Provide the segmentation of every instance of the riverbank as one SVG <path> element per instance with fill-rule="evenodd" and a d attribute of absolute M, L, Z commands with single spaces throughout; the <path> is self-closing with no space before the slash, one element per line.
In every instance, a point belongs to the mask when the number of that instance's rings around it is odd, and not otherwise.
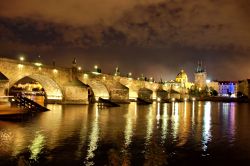
<path fill-rule="evenodd" d="M 7 104 L 1 104 L 0 107 L 0 120 L 20 120 L 24 118 L 28 113 L 28 111 L 22 108 L 16 107 L 12 107 L 11 105 Z"/>
<path fill-rule="evenodd" d="M 246 103 L 250 103 L 250 100 L 247 98 L 237 98 L 221 97 L 199 97 L 201 98 L 196 98 L 197 101 L 207 101 L 222 102 L 237 102 Z"/>

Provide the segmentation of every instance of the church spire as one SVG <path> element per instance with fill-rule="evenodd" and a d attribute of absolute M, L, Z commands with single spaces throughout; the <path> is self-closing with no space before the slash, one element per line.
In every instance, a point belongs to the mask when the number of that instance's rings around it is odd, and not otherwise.
<path fill-rule="evenodd" d="M 75 67 L 76 67 L 77 63 L 76 58 L 74 58 L 74 60 L 72 62 L 72 66 Z"/>
<path fill-rule="evenodd" d="M 196 69 L 196 73 L 198 73 L 205 72 L 205 71 L 202 65 L 202 61 L 198 61 L 198 65 Z"/>

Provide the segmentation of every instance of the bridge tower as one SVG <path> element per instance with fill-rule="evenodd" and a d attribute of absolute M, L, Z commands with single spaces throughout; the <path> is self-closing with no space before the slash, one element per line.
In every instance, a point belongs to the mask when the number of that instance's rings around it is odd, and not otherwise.
<path fill-rule="evenodd" d="M 206 87 L 206 83 L 207 75 L 206 71 L 202 65 L 202 61 L 199 62 L 198 60 L 198 65 L 194 74 L 195 78 L 195 85 L 200 89 L 204 89 Z"/>

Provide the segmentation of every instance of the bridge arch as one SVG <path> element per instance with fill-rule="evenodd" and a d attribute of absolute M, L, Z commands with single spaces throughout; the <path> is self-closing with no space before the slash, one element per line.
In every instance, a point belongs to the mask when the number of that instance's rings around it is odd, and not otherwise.
<path fill-rule="evenodd" d="M 59 85 L 51 78 L 47 76 L 40 74 L 30 74 L 32 75 L 18 76 L 20 77 L 10 79 L 10 86 L 8 87 L 11 87 L 20 80 L 26 77 L 30 78 L 34 80 L 35 80 L 41 84 L 46 94 L 45 99 L 50 102 L 57 101 L 62 101 L 63 99 L 63 94 L 61 89 Z"/>
<path fill-rule="evenodd" d="M 153 91 L 149 89 L 144 87 L 145 88 L 140 88 L 138 92 L 138 98 L 139 98 L 147 100 L 152 100 Z"/>
<path fill-rule="evenodd" d="M 102 98 L 106 99 L 110 99 L 110 95 L 107 88 L 102 82 L 98 81 L 94 81 L 90 80 L 92 81 L 88 81 L 88 83 L 87 83 L 91 89 L 93 93 L 93 95 L 95 100 L 98 101 L 99 97 Z"/>

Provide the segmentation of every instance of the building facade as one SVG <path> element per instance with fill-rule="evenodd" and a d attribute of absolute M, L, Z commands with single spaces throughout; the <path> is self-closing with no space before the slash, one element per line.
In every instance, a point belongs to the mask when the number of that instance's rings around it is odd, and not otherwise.
<path fill-rule="evenodd" d="M 238 81 L 238 92 L 240 92 L 240 95 L 243 96 L 247 96 L 249 99 L 250 95 L 250 79 L 248 79 L 244 80 Z"/>
<path fill-rule="evenodd" d="M 237 97 L 238 87 L 238 82 L 236 81 L 212 81 L 209 83 L 207 83 L 208 88 L 215 90 L 218 92 L 218 96 L 227 97 Z"/>
<path fill-rule="evenodd" d="M 200 90 L 205 88 L 206 86 L 207 74 L 204 68 L 203 67 L 201 62 L 198 62 L 198 65 L 194 74 L 195 78 L 195 86 Z"/>

